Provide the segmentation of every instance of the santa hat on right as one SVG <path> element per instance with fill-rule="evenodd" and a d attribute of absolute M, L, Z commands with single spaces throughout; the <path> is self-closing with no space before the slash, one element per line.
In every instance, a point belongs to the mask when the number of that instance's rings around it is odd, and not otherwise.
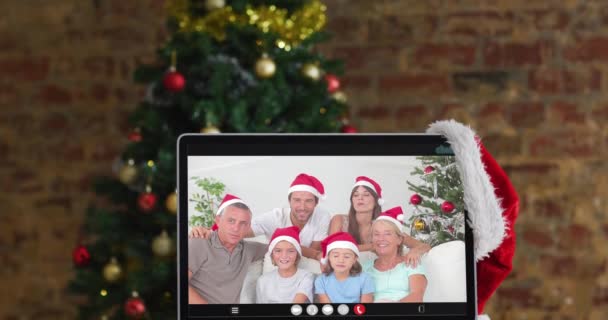
<path fill-rule="evenodd" d="M 368 177 L 364 176 L 360 176 L 356 178 L 355 183 L 353 187 L 363 186 L 367 187 L 371 189 L 375 192 L 378 197 L 377 204 L 381 206 L 385 203 L 382 197 L 382 189 L 378 183 L 372 179 Z"/>
<path fill-rule="evenodd" d="M 482 313 L 486 302 L 496 290 L 512 269 L 512 262 L 515 250 L 515 239 L 514 224 L 519 211 L 519 200 L 515 190 L 506 174 L 493 157 L 489 153 L 471 128 L 453 120 L 445 120 L 432 123 L 426 133 L 443 135 L 450 144 L 457 161 L 457 165 L 464 187 L 464 201 L 469 214 L 469 223 L 474 235 L 474 246 L 477 271 L 477 286 L 478 312 Z"/>

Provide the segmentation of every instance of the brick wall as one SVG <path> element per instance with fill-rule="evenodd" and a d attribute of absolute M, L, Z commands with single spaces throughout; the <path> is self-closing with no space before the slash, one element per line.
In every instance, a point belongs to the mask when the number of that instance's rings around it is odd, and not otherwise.
<path fill-rule="evenodd" d="M 608 312 L 608 275 L 606 243 L 608 236 L 608 165 L 603 160 L 608 157 L 608 97 L 604 92 L 608 86 L 608 3 L 598 0 L 531 1 L 527 0 L 383 0 L 326 0 L 333 39 L 320 49 L 328 55 L 346 59 L 347 72 L 343 80 L 352 108 L 353 122 L 363 131 L 423 131 L 432 120 L 454 118 L 475 128 L 509 174 L 520 194 L 522 210 L 516 229 L 519 244 L 514 271 L 486 307 L 493 319 L 602 319 Z M 66 296 L 64 288 L 72 273 L 70 256 L 86 206 L 93 196 L 89 186 L 92 175 L 111 173 L 111 163 L 124 147 L 126 131 L 125 118 L 142 97 L 142 88 L 134 85 L 130 78 L 136 64 L 154 59 L 154 51 L 165 40 L 163 0 L 51 0 L 1 1 L 0 44 L 0 199 L 3 209 L 0 220 L 0 281 L 5 289 L 0 294 L 0 319 L 67 319 L 75 317 L 74 300 Z"/>

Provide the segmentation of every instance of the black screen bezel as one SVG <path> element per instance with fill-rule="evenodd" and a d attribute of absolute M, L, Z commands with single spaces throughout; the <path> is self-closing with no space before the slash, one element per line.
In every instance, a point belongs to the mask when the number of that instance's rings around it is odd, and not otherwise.
<path fill-rule="evenodd" d="M 270 308 L 266 304 L 214 305 L 204 305 L 188 306 L 187 238 L 187 211 L 180 208 L 187 208 L 188 183 L 187 170 L 187 156 L 251 156 L 262 155 L 285 156 L 397 156 L 442 155 L 449 145 L 444 137 L 439 135 L 413 134 L 240 134 L 186 134 L 179 137 L 177 146 L 178 210 L 178 257 L 178 319 L 258 319 L 278 316 L 282 318 L 328 318 L 320 312 L 315 316 L 310 316 L 305 313 L 296 317 L 291 316 L 289 309 L 292 304 L 277 304 Z M 369 304 L 365 319 L 397 319 L 421 317 L 425 319 L 460 320 L 475 319 L 477 312 L 476 285 L 476 276 L 473 245 L 473 234 L 468 223 L 465 223 L 465 239 L 467 303 Z M 383 310 L 390 311 L 396 306 L 405 311 L 418 310 L 420 305 L 424 305 L 426 313 L 410 313 L 412 314 L 373 316 L 375 306 L 383 306 Z M 455 305 L 464 306 L 466 315 L 429 315 L 434 310 L 463 310 Z M 210 316 L 188 318 L 189 307 L 203 310 Z M 238 315 L 229 314 L 228 310 L 233 306 L 239 306 L 242 312 Z M 353 318 L 352 305 L 348 304 L 351 311 L 347 316 L 334 315 L 334 317 Z M 468 222 L 468 215 L 465 211 L 465 218 Z M 332 304 L 335 308 L 340 304 Z M 265 314 L 257 313 L 264 310 Z"/>

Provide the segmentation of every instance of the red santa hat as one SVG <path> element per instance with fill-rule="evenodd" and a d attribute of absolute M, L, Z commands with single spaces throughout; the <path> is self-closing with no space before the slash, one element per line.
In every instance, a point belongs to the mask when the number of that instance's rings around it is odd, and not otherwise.
<path fill-rule="evenodd" d="M 296 226 L 291 226 L 284 228 L 277 228 L 273 234 L 270 242 L 268 248 L 268 252 L 272 254 L 273 249 L 278 243 L 282 241 L 286 241 L 290 243 L 295 247 L 301 257 L 302 254 L 299 236 L 300 229 Z"/>
<path fill-rule="evenodd" d="M 519 200 L 515 190 L 506 174 L 487 150 L 471 128 L 453 120 L 446 120 L 432 123 L 426 133 L 443 135 L 450 144 L 456 158 L 464 189 L 464 200 L 469 216 L 469 223 L 474 236 L 474 245 L 477 273 L 477 284 L 478 312 L 482 313 L 486 302 L 510 272 L 512 268 L 512 262 L 515 250 L 515 235 L 513 226 L 519 211 Z"/>
<path fill-rule="evenodd" d="M 240 203 L 245 204 L 240 198 L 231 194 L 226 194 L 216 212 L 216 216 L 218 215 L 229 206 L 236 203 Z M 218 229 L 217 223 L 216 225 L 215 222 L 211 229 L 212 230 L 214 231 Z"/>
<path fill-rule="evenodd" d="M 405 232 L 405 228 L 403 224 L 404 218 L 402 207 L 398 206 L 387 210 L 381 213 L 377 218 L 377 220 L 384 220 L 393 223 L 401 232 Z"/>
<path fill-rule="evenodd" d="M 325 199 L 325 192 L 323 184 L 315 177 L 304 173 L 300 173 L 294 180 L 291 185 L 288 191 L 288 195 L 295 191 L 306 191 L 311 193 L 320 199 Z"/>
<path fill-rule="evenodd" d="M 359 257 L 359 252 L 357 243 L 355 239 L 347 232 L 338 232 L 326 237 L 321 243 L 322 255 L 321 263 L 327 264 L 328 260 L 328 255 L 331 250 L 339 248 L 352 250 Z"/>
<path fill-rule="evenodd" d="M 377 201 L 380 206 L 384 204 L 384 201 L 382 197 L 382 189 L 378 183 L 372 179 L 368 177 L 364 176 L 360 176 L 356 178 L 355 183 L 353 187 L 361 186 L 365 186 L 373 190 L 374 190 L 378 197 L 378 201 Z"/>

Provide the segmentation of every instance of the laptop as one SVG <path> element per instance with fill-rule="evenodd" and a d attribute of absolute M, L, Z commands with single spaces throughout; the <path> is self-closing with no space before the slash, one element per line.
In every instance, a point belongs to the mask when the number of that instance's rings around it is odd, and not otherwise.
<path fill-rule="evenodd" d="M 462 195 L 462 187 L 453 151 L 444 136 L 424 134 L 187 134 L 180 137 L 178 143 L 178 319 L 236 319 L 337 318 L 394 319 L 476 319 L 477 309 L 473 237 Z M 356 214 L 368 212 L 362 209 L 349 218 L 349 213 L 357 204 L 352 201 L 356 190 L 374 195 L 374 209 L 381 191 L 381 212 L 400 210 L 401 236 L 391 233 L 381 234 L 373 220 L 367 240 L 356 258 L 362 270 L 347 275 L 361 279 L 365 274 L 366 286 L 341 289 L 337 274 L 341 264 L 334 271 L 334 286 L 323 297 L 317 278 L 333 276 L 314 254 L 323 251 L 319 246 L 320 234 L 329 235 L 333 221 L 348 221 L 336 228 L 348 233 L 346 224 L 357 223 Z M 294 265 L 298 275 L 305 275 L 291 282 L 294 267 L 281 265 L 267 249 L 275 227 L 288 227 L 302 222 L 306 222 L 300 232 L 302 251 Z M 396 237 L 395 247 L 404 246 L 397 259 L 407 255 L 409 249 L 401 239 L 413 239 L 415 245 L 426 249 L 415 267 L 404 259 L 392 268 L 382 266 L 386 243 L 379 239 L 388 235 Z M 301 174 L 316 178 L 322 185 L 322 195 L 315 192 L 310 216 L 298 216 L 293 190 L 303 191 L 308 189 L 290 189 Z M 239 199 L 248 210 L 234 209 L 240 218 L 232 218 L 224 207 L 219 217 L 217 210 L 227 195 Z M 339 290 L 348 291 L 356 299 L 347 301 L 330 292 L 344 293 Z M 270 284 L 260 285 L 261 278 L 279 280 Z M 355 182 L 371 179 L 380 189 L 368 184 Z M 357 188 L 362 185 L 369 187 L 367 191 Z"/>

